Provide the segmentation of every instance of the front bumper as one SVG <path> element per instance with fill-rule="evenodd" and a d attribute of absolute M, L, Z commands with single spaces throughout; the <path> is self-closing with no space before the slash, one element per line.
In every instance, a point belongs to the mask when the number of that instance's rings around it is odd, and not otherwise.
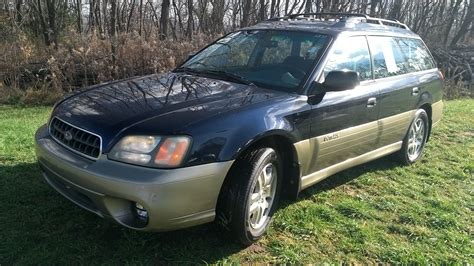
<path fill-rule="evenodd" d="M 45 125 L 36 132 L 35 139 L 37 157 L 45 179 L 47 183 L 61 194 L 81 207 L 105 218 L 109 218 L 124 226 L 139 230 L 156 231 L 168 231 L 192 226 L 213 221 L 215 216 L 215 209 L 220 189 L 225 177 L 233 162 L 229 161 L 176 169 L 155 169 L 131 165 L 108 160 L 106 155 L 102 155 L 97 161 L 87 159 L 73 153 L 57 143 L 49 136 Z M 140 203 L 148 212 L 148 223 L 144 222 L 134 215 L 133 208 L 134 201 Z"/>

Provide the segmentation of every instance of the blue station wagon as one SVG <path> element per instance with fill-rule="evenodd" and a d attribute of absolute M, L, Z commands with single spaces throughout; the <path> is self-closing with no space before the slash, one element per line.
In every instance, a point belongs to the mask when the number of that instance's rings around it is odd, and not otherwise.
<path fill-rule="evenodd" d="M 420 158 L 433 126 L 440 121 L 442 113 L 442 76 L 424 42 L 402 23 L 358 14 L 326 13 L 311 13 L 275 18 L 231 33 L 205 47 L 171 72 L 115 81 L 90 87 L 65 98 L 56 104 L 49 121 L 37 131 L 35 138 L 37 158 L 47 183 L 65 197 L 85 209 L 129 228 L 147 231 L 168 231 L 215 221 L 228 231 L 239 242 L 248 245 L 259 239 L 266 231 L 280 199 L 297 197 L 299 192 L 340 171 L 393 153 L 403 164 L 412 164 Z"/>

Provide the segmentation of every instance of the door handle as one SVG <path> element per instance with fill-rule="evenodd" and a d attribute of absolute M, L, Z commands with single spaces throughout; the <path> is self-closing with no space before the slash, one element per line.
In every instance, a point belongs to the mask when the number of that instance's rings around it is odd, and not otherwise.
<path fill-rule="evenodd" d="M 413 89 L 412 87 L 412 94 L 411 92 L 412 96 L 414 96 L 418 95 L 419 91 L 419 88 L 418 87 L 414 87 Z"/>
<path fill-rule="evenodd" d="M 367 102 L 367 108 L 371 108 L 376 106 L 376 98 L 369 98 Z"/>

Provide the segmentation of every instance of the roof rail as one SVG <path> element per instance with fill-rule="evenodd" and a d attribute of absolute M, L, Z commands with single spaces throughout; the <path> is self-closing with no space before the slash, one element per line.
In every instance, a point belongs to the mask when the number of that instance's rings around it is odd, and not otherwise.
<path fill-rule="evenodd" d="M 397 20 L 393 19 L 386 19 L 370 17 L 368 18 L 367 19 L 367 23 L 372 23 L 376 24 L 392 26 L 401 28 L 409 30 L 409 28 L 406 24 L 402 23 Z"/>
<path fill-rule="evenodd" d="M 273 21 L 295 19 L 305 19 L 304 17 L 312 16 L 319 17 L 326 17 L 331 16 L 341 20 L 341 21 L 345 21 L 351 19 L 359 19 L 358 22 L 364 22 L 374 24 L 396 27 L 409 30 L 408 26 L 405 24 L 393 19 L 386 19 L 371 17 L 368 14 L 354 13 L 326 12 L 319 12 L 317 13 L 304 13 L 292 14 L 282 17 L 277 17 L 269 19 L 269 21 Z"/>
<path fill-rule="evenodd" d="M 297 17 L 304 16 L 328 16 L 347 17 L 360 17 L 369 18 L 369 16 L 365 14 L 355 13 L 349 13 L 331 12 L 319 12 L 315 13 L 305 13 L 291 14 L 286 16 L 290 19 L 296 19 Z"/>

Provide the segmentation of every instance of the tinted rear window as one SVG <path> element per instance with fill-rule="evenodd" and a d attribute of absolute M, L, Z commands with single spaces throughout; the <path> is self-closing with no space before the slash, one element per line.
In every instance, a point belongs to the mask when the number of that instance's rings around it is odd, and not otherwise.
<path fill-rule="evenodd" d="M 395 38 L 395 40 L 399 46 L 403 53 L 407 59 L 407 64 L 408 72 L 412 72 L 426 70 L 430 69 L 435 68 L 435 64 L 428 50 L 421 40 L 417 39 L 399 38 Z"/>

